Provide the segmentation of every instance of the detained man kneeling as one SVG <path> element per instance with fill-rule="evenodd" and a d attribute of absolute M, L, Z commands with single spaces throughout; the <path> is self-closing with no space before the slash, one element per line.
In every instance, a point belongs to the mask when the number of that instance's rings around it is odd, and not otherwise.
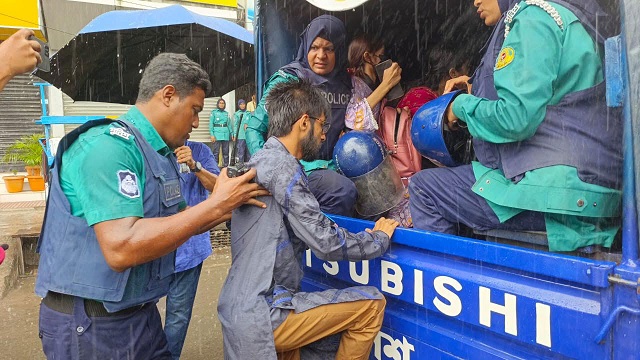
<path fill-rule="evenodd" d="M 379 219 L 373 228 L 359 233 L 351 233 L 339 227 L 321 212 L 318 202 L 309 189 L 308 181 L 299 159 L 315 158 L 325 137 L 329 105 L 318 89 L 303 81 L 295 80 L 274 85 L 267 99 L 270 120 L 269 137 L 263 148 L 254 155 L 248 164 L 257 170 L 256 182 L 271 192 L 272 196 L 261 200 L 268 204 L 261 214 L 246 206 L 233 213 L 231 236 L 232 265 L 220 296 L 218 308 L 219 318 L 222 324 L 226 359 L 300 359 L 300 348 L 341 332 L 339 344 L 328 352 L 337 352 L 335 359 L 367 359 L 374 340 L 382 324 L 385 300 L 382 294 L 374 287 L 363 286 L 314 292 L 300 292 L 300 284 L 303 276 L 302 255 L 308 247 L 321 259 L 332 261 L 345 260 L 356 261 L 378 257 L 388 250 L 391 236 L 398 224 L 395 220 Z"/>

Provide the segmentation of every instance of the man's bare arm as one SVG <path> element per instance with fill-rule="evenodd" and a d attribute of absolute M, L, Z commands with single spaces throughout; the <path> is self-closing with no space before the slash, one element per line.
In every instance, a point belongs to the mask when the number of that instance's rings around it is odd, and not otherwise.
<path fill-rule="evenodd" d="M 210 172 L 204 167 L 199 171 L 194 171 L 195 165 L 196 167 L 196 162 L 193 156 L 191 148 L 185 145 L 178 148 L 173 151 L 176 155 L 178 163 L 184 163 L 188 166 L 198 179 L 205 188 L 210 192 L 212 192 L 216 183 L 217 175 Z"/>
<path fill-rule="evenodd" d="M 198 172 L 194 172 L 195 175 L 201 183 L 205 189 L 206 189 L 210 192 L 212 192 L 215 186 L 218 176 L 210 172 L 207 169 L 203 168 Z"/>
<path fill-rule="evenodd" d="M 121 272 L 131 267 L 145 263 L 165 255 L 176 249 L 192 236 L 228 219 L 228 214 L 234 209 L 244 204 L 266 207 L 264 203 L 256 201 L 255 197 L 270 194 L 266 190 L 249 181 L 255 177 L 256 172 L 253 168 L 246 174 L 236 178 L 227 178 L 226 169 L 223 169 L 211 196 L 201 203 L 172 216 L 159 218 L 145 218 L 129 217 L 101 222 L 93 225 L 102 251 L 109 266 L 115 271 Z"/>

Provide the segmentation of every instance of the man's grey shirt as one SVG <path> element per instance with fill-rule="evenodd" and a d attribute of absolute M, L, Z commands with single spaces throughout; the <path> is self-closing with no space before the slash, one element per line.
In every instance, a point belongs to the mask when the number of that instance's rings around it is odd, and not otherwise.
<path fill-rule="evenodd" d="M 271 137 L 265 144 L 263 148 L 254 155 L 248 165 L 257 169 L 256 181 L 273 194 L 259 199 L 267 204 L 266 209 L 245 205 L 233 212 L 231 234 L 232 265 L 220 295 L 218 307 L 219 317 L 222 324 L 226 359 L 276 359 L 273 337 L 273 330 L 279 326 L 291 311 L 298 313 L 326 304 L 382 298 L 382 294 L 374 287 L 362 286 L 338 290 L 334 289 L 318 292 L 299 292 L 303 275 L 302 258 L 305 250 L 309 247 L 318 258 L 329 261 L 348 260 L 356 261 L 378 257 L 388 250 L 389 238 L 382 231 L 353 233 L 339 227 L 321 212 L 317 201 L 309 189 L 306 176 L 300 163 L 287 150 L 277 138 Z"/>

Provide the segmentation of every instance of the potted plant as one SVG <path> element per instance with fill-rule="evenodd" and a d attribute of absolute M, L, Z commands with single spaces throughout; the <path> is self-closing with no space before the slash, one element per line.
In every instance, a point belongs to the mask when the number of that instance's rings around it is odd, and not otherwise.
<path fill-rule="evenodd" d="M 27 178 L 32 191 L 44 191 L 44 179 L 41 175 L 42 153 L 43 150 L 40 143 L 40 138 L 44 138 L 44 134 L 33 134 L 24 136 L 7 148 L 7 151 L 2 161 L 9 163 L 14 163 L 21 162 L 25 164 L 25 168 L 28 174 Z"/>
<path fill-rule="evenodd" d="M 3 180 L 8 193 L 14 193 L 21 192 L 23 189 L 25 176 L 21 175 L 17 175 L 17 170 L 11 169 L 13 175 L 3 176 Z"/>

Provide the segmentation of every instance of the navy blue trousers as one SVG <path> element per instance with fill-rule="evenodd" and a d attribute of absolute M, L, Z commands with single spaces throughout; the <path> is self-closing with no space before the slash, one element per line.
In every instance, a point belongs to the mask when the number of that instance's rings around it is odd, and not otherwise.
<path fill-rule="evenodd" d="M 39 335 L 41 339 L 44 352 L 48 360 L 123 359 L 172 359 L 162 327 L 160 315 L 155 304 L 148 304 L 132 314 L 106 317 L 88 317 L 85 311 L 83 299 L 75 298 L 73 314 L 66 314 L 52 310 L 45 305 L 41 303 L 39 321 Z"/>
<path fill-rule="evenodd" d="M 193 306 L 196 294 L 202 267 L 202 263 L 192 268 L 174 274 L 169 292 L 166 298 L 166 308 L 165 325 L 164 330 L 166 335 L 169 348 L 174 360 L 179 359 L 181 354 L 192 314 Z"/>
<path fill-rule="evenodd" d="M 219 140 L 213 142 L 211 146 L 213 156 L 215 160 L 218 164 L 220 168 L 227 167 L 229 163 L 229 141 Z M 222 162 L 220 165 L 219 161 L 220 151 L 222 151 Z"/>
<path fill-rule="evenodd" d="M 471 164 L 452 168 L 435 168 L 420 171 L 412 176 L 409 184 L 410 204 L 410 210 L 415 228 L 451 234 L 460 234 L 461 224 L 475 230 L 501 229 L 519 231 L 545 231 L 544 214 L 540 212 L 525 211 L 502 223 L 484 199 L 473 192 L 471 188 L 476 181 Z"/>
<path fill-rule="evenodd" d="M 245 162 L 248 160 L 248 156 L 249 154 L 247 145 L 245 139 L 238 139 L 237 142 L 237 151 L 236 156 L 239 162 Z"/>
<path fill-rule="evenodd" d="M 308 177 L 310 190 L 318 201 L 321 209 L 324 213 L 347 216 L 353 216 L 357 197 L 357 191 L 353 182 L 345 176 L 339 174 L 335 171 L 331 170 L 313 170 Z"/>

